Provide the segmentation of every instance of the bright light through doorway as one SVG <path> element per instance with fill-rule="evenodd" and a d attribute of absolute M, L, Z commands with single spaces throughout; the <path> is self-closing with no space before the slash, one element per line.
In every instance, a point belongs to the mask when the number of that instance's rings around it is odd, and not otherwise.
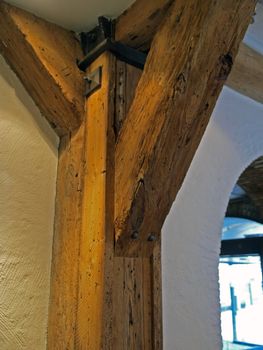
<path fill-rule="evenodd" d="M 223 350 L 246 349 L 263 349 L 263 333 L 262 329 L 263 321 L 263 304 L 262 281 L 262 277 L 260 259 L 258 256 L 237 256 L 233 257 L 221 257 L 219 266 L 220 288 L 221 312 L 221 317 L 222 337 L 225 342 Z"/>

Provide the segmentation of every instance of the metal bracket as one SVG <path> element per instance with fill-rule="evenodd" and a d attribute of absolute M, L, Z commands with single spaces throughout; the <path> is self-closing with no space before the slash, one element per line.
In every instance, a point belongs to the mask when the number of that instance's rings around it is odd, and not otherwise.
<path fill-rule="evenodd" d="M 81 42 L 83 51 L 86 56 L 81 62 L 78 62 L 78 66 L 81 70 L 85 71 L 88 66 L 105 51 L 109 51 L 113 53 L 117 58 L 138 68 L 143 69 L 147 56 L 147 54 L 132 48 L 119 42 L 115 41 L 114 36 L 114 22 L 104 17 L 99 17 L 99 25 L 89 32 L 80 34 Z"/>
<path fill-rule="evenodd" d="M 88 97 L 93 93 L 98 90 L 101 86 L 102 78 L 102 68 L 101 66 L 91 73 L 86 75 L 84 78 L 86 82 L 86 85 L 85 96 Z"/>

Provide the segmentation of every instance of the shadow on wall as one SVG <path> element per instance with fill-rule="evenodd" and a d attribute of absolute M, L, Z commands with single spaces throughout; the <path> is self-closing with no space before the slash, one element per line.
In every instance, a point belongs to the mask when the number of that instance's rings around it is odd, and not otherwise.
<path fill-rule="evenodd" d="M 31 121 L 35 126 L 41 136 L 46 142 L 46 143 L 50 148 L 54 155 L 56 155 L 58 146 L 59 139 L 55 133 L 51 128 L 46 120 L 44 116 L 41 115 L 39 110 L 32 99 L 26 91 L 14 73 L 10 69 L 2 56 L 0 54 L 0 73 L 1 79 L 4 79 L 9 86 L 13 89 L 14 99 L 18 99 L 25 110 L 25 113 L 33 117 Z M 9 106 L 10 112 L 14 112 L 11 114 L 16 115 L 22 112 L 21 110 L 17 110 L 17 106 L 15 103 Z M 1 90 L 1 94 L 5 92 Z M 21 117 L 21 122 L 23 122 L 22 119 Z"/>
<path fill-rule="evenodd" d="M 57 163 L 56 136 L 52 134 L 52 130 L 46 133 L 47 125 L 29 97 L 4 61 L 0 57 L 0 202 L 0 350 L 44 350 L 46 346 L 46 338 L 49 288 L 55 196 L 56 171 Z"/>
<path fill-rule="evenodd" d="M 262 105 L 225 87 L 222 92 L 204 136 L 195 156 L 184 182 L 163 228 L 162 257 L 163 287 L 164 349 L 169 350 L 179 349 L 212 350 L 222 350 L 220 324 L 220 307 L 219 300 L 218 267 L 222 227 L 226 209 L 231 192 L 240 175 L 247 167 L 254 160 L 263 154 L 263 109 Z"/>

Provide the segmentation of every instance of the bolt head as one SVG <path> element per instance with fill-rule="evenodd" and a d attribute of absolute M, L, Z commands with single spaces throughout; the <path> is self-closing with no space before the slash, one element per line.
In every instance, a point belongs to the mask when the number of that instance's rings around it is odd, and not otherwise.
<path fill-rule="evenodd" d="M 157 239 L 155 234 L 153 233 L 151 233 L 148 237 L 148 241 L 151 242 L 156 241 L 156 239 Z"/>
<path fill-rule="evenodd" d="M 134 231 L 131 235 L 131 239 L 135 240 L 138 239 L 139 235 L 140 234 L 136 231 Z"/>

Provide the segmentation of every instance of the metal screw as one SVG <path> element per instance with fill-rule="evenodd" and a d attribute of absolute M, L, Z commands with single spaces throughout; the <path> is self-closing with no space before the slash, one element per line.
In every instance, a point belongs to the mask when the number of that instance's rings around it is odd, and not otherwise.
<path fill-rule="evenodd" d="M 148 238 L 148 241 L 151 242 L 156 241 L 156 237 L 154 233 L 151 233 Z"/>
<path fill-rule="evenodd" d="M 131 239 L 135 240 L 138 239 L 139 235 L 140 234 L 136 231 L 134 231 L 131 235 Z"/>

